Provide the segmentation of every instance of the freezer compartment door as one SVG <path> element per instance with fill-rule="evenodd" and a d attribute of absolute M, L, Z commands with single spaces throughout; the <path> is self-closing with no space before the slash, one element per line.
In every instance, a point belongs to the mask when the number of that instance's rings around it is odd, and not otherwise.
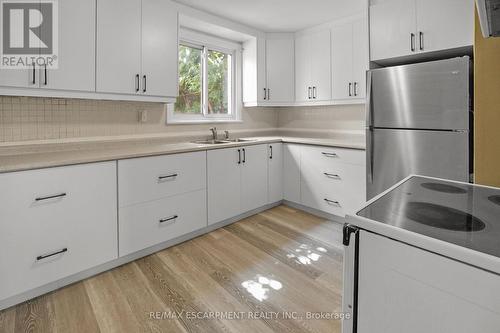
<path fill-rule="evenodd" d="M 411 174 L 435 177 L 466 182 L 469 182 L 469 132 L 407 130 L 373 129 L 366 132 L 367 143 L 367 196 L 368 200 L 384 191 Z"/>
<path fill-rule="evenodd" d="M 368 72 L 368 88 L 372 91 L 368 92 L 369 126 L 387 128 L 441 129 L 469 129 L 469 113 L 470 109 L 469 92 L 469 57 L 464 57 L 438 61 L 379 69 Z"/>

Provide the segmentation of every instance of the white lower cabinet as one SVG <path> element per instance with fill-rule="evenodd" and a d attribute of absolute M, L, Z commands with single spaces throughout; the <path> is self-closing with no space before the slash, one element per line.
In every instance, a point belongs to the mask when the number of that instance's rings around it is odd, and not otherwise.
<path fill-rule="evenodd" d="M 236 148 L 212 150 L 207 152 L 208 196 L 208 224 L 214 224 L 228 219 L 249 211 L 266 205 L 268 201 L 268 178 L 267 145 L 255 145 Z"/>
<path fill-rule="evenodd" d="M 439 333 L 444 332 L 463 333 L 474 332 L 491 333 L 500 331 L 500 299 L 497 294 L 500 289 L 500 276 L 451 259 L 368 232 L 361 230 L 359 244 L 358 321 L 357 332 L 362 333 L 376 332 L 395 333 Z"/>
<path fill-rule="evenodd" d="M 291 144 L 284 144 L 283 149 L 283 183 L 284 199 L 291 202 L 300 203 L 300 187 L 301 183 L 300 166 L 301 161 L 300 159 L 301 145 Z"/>
<path fill-rule="evenodd" d="M 99 163 L 10 173 L 0 175 L 0 269 L 0 301 L 118 258 L 117 248 L 116 173 L 116 162 Z"/>
<path fill-rule="evenodd" d="M 119 237 L 120 235 L 119 252 L 120 256 L 124 256 L 203 228 L 207 226 L 206 211 L 206 189 L 161 199 L 150 202 L 125 207 L 120 210 Z"/>
<path fill-rule="evenodd" d="M 276 143 L 274 144 L 268 144 L 268 203 L 274 203 L 283 200 L 283 169 L 284 165 L 283 160 L 283 143 Z"/>

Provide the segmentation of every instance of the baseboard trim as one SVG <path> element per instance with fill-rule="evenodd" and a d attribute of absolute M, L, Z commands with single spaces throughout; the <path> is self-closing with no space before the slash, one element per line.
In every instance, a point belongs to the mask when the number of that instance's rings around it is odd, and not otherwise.
<path fill-rule="evenodd" d="M 236 222 L 251 216 L 281 205 L 283 201 L 278 201 L 244 213 L 237 216 L 203 228 L 182 236 L 164 242 L 103 264 L 47 284 L 0 301 L 0 311 L 45 294 L 59 289 L 107 271 L 168 248 L 203 235 L 215 230 Z"/>
<path fill-rule="evenodd" d="M 328 220 L 339 224 L 344 224 L 346 220 L 345 217 L 343 217 L 331 214 L 297 203 L 286 200 L 283 200 L 283 204 L 291 207 L 297 209 L 304 211 L 311 214 Z"/>

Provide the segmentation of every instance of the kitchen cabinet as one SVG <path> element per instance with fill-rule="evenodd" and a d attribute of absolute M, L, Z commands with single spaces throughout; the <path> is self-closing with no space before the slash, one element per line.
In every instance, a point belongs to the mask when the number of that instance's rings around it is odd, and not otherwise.
<path fill-rule="evenodd" d="M 0 183 L 0 223 L 0 301 L 8 298 L 108 262 L 117 258 L 117 219 L 116 162 L 106 162 L 1 174 Z"/>
<path fill-rule="evenodd" d="M 366 79 L 366 72 L 368 68 L 368 30 L 366 17 L 364 18 L 332 27 L 331 39 L 332 47 L 332 96 L 333 100 L 359 99 L 364 99 L 366 95 L 365 91 Z"/>
<path fill-rule="evenodd" d="M 243 94 L 245 106 L 270 105 L 289 105 L 294 102 L 294 39 L 292 34 L 273 33 L 250 40 L 244 43 L 243 58 Z"/>
<path fill-rule="evenodd" d="M 273 144 L 269 144 L 268 149 L 268 194 L 269 198 L 268 202 L 269 204 L 277 202 L 283 200 L 283 171 L 284 167 L 283 160 L 283 143 L 275 143 Z"/>
<path fill-rule="evenodd" d="M 247 212 L 264 206 L 268 203 L 268 149 L 267 145 L 255 145 L 253 146 L 246 146 L 241 148 L 242 152 L 241 175 L 241 213 Z"/>
<path fill-rule="evenodd" d="M 296 36 L 295 49 L 295 53 L 296 91 L 295 90 L 296 101 L 301 102 L 326 101 L 331 99 L 331 44 L 330 29 L 311 32 L 302 32 Z"/>
<path fill-rule="evenodd" d="M 357 332 L 415 333 L 426 332 L 430 333 L 451 332 L 463 333 L 472 332 L 497 332 L 500 325 L 500 298 L 492 296 L 492 292 L 500 289 L 500 276 L 484 270 L 387 238 L 361 230 L 359 236 L 359 257 L 357 313 Z"/>
<path fill-rule="evenodd" d="M 152 0 L 97 0 L 97 91 L 105 93 L 131 94 L 141 96 L 173 97 L 177 96 L 177 77 L 178 55 L 177 39 L 178 25 L 177 11 L 170 1 Z"/>
<path fill-rule="evenodd" d="M 301 151 L 301 146 L 294 144 L 284 144 L 283 149 L 283 183 L 284 199 L 291 202 L 300 203 L 300 190 L 301 174 L 300 176 L 301 161 L 300 157 Z"/>
<path fill-rule="evenodd" d="M 285 37 L 273 35 L 275 37 L 268 37 L 266 41 L 266 72 L 267 84 L 265 88 L 265 101 L 272 103 L 294 103 L 294 41 L 293 36 L 285 36 Z"/>
<path fill-rule="evenodd" d="M 94 0 L 66 0 L 58 3 L 59 35 L 57 57 L 58 55 L 58 69 L 47 69 L 43 68 L 33 71 L 33 68 L 22 70 L 12 70 L 0 69 L 0 86 L 23 88 L 34 88 L 53 89 L 71 91 L 95 92 L 95 30 L 96 6 Z"/>
<path fill-rule="evenodd" d="M 239 215 L 246 212 L 266 205 L 268 201 L 268 164 L 267 145 L 257 145 L 238 148 L 212 150 L 207 152 L 208 196 L 208 224 L 214 224 Z"/>
<path fill-rule="evenodd" d="M 413 55 L 421 53 L 445 50 L 464 47 L 470 47 L 473 43 L 474 0 L 372 0 L 370 7 L 370 34 L 371 60 L 374 61 Z M 442 13 L 446 13 L 445 18 Z"/>

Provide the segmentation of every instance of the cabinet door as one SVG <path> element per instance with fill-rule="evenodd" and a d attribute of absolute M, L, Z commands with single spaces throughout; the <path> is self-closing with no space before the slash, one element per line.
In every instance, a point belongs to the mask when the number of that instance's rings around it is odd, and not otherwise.
<path fill-rule="evenodd" d="M 311 79 L 311 70 L 309 53 L 310 49 L 310 36 L 298 36 L 295 41 L 295 96 L 297 101 L 310 101 L 310 92 L 309 90 L 312 85 L 310 81 Z"/>
<path fill-rule="evenodd" d="M 294 42 L 292 38 L 281 38 L 279 39 L 268 39 L 266 43 L 266 54 L 267 88 L 269 91 L 269 102 L 293 102 L 294 98 Z"/>
<path fill-rule="evenodd" d="M 224 149 L 212 150 L 207 152 L 207 173 L 208 177 L 207 181 L 208 191 L 208 224 L 214 224 L 238 215 L 241 213 L 241 164 L 238 152 L 242 149 Z"/>
<path fill-rule="evenodd" d="M 366 96 L 366 73 L 369 68 L 368 41 L 368 23 L 366 18 L 365 18 L 353 22 L 352 28 L 352 78 L 354 87 L 353 88 L 353 94 L 355 99 L 364 99 Z"/>
<path fill-rule="evenodd" d="M 473 44 L 474 23 L 474 0 L 416 0 L 417 26 L 417 49 L 421 52 L 428 52 L 455 48 L 459 47 L 470 46 Z"/>
<path fill-rule="evenodd" d="M 248 146 L 242 148 L 243 157 L 241 183 L 241 201 L 242 213 L 264 206 L 268 203 L 268 145 L 257 145 L 255 146 Z"/>
<path fill-rule="evenodd" d="M 311 80 L 313 88 L 313 100 L 320 100 L 322 101 L 331 99 L 331 43 L 330 30 L 325 30 L 315 33 L 311 37 L 310 55 L 311 71 Z"/>
<path fill-rule="evenodd" d="M 97 0 L 97 91 L 108 93 L 136 94 L 138 89 L 136 76 L 141 74 L 141 0 Z"/>
<path fill-rule="evenodd" d="M 38 88 L 39 79 L 39 71 L 30 69 L 0 69 L 0 86 L 8 87 L 27 88 Z"/>
<path fill-rule="evenodd" d="M 142 0 L 142 64 L 141 93 L 152 96 L 169 97 L 176 97 L 178 92 L 177 82 L 178 70 L 178 41 L 177 37 L 178 23 L 178 18 L 177 11 L 169 0 Z"/>
<path fill-rule="evenodd" d="M 59 24 L 61 28 L 59 31 L 59 58 L 58 69 L 40 71 L 40 82 L 39 86 L 43 88 L 92 92 L 95 91 L 95 28 L 96 6 L 94 0 L 66 0 L 58 2 L 59 20 Z"/>
<path fill-rule="evenodd" d="M 283 146 L 280 142 L 276 144 L 270 144 L 268 148 L 269 149 L 268 156 L 268 181 L 269 203 L 274 203 L 283 200 Z"/>
<path fill-rule="evenodd" d="M 415 0 L 384 0 L 374 5 L 370 6 L 370 36 L 371 60 L 377 60 L 408 55 L 414 53 L 411 49 L 411 34 L 416 34 L 416 19 Z"/>
<path fill-rule="evenodd" d="M 353 92 L 353 75 L 352 71 L 353 67 L 353 26 L 351 22 L 350 23 L 335 27 L 332 30 L 332 82 L 333 86 L 332 93 L 332 98 L 335 100 L 352 98 Z"/>
<path fill-rule="evenodd" d="M 295 145 L 285 144 L 283 147 L 283 160 L 284 165 L 283 172 L 283 177 L 284 199 L 296 203 L 300 203 L 300 195 L 301 169 L 300 160 L 301 146 Z"/>

